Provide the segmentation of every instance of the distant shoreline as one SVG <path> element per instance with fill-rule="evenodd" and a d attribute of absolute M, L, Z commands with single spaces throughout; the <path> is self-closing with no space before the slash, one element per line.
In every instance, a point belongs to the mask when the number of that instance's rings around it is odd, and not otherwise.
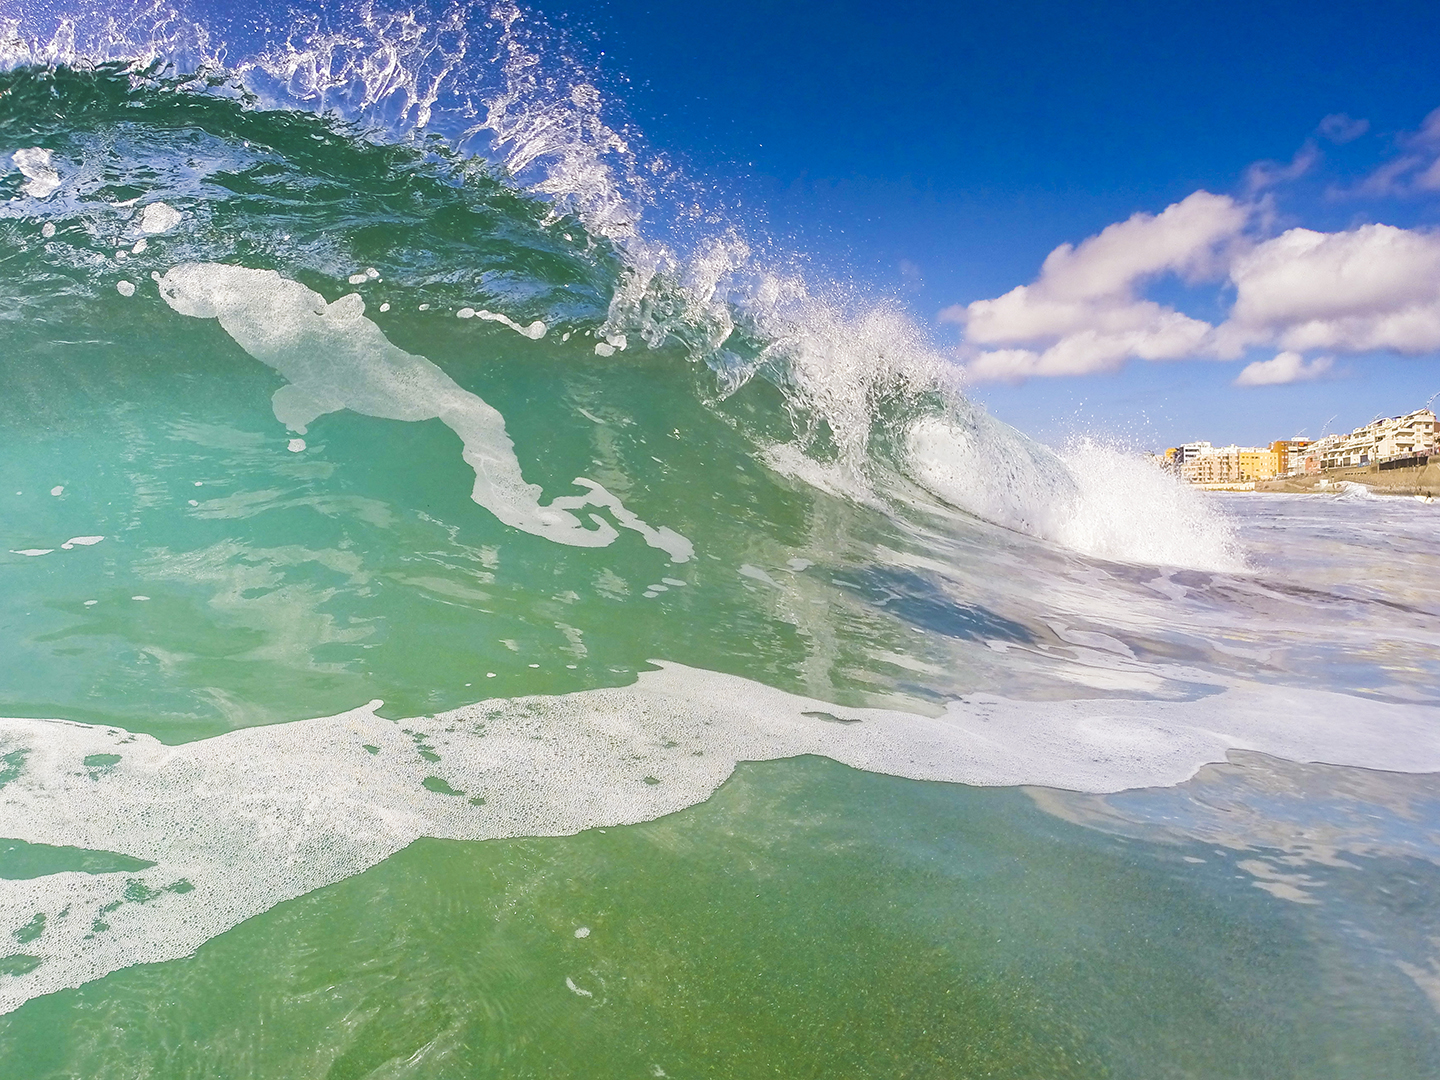
<path fill-rule="evenodd" d="M 1331 470 L 1323 474 L 1286 477 L 1255 481 L 1252 489 L 1259 493 L 1340 494 L 1339 485 L 1343 482 L 1362 484 L 1376 494 L 1403 496 L 1440 496 L 1440 464 L 1428 464 L 1420 467 L 1382 471 L 1375 465 L 1345 469 Z"/>

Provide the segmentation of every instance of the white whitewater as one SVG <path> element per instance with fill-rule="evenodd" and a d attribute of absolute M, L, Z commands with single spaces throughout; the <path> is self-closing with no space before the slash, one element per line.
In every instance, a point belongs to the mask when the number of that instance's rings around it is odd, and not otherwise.
<path fill-rule="evenodd" d="M 276 904 L 363 871 L 422 836 L 462 839 L 567 835 L 588 828 L 648 821 L 704 801 L 740 763 L 818 753 L 857 768 L 917 779 L 991 785 L 1040 785 L 1093 792 L 1179 783 L 1236 748 L 1287 758 L 1401 771 L 1440 771 L 1440 734 L 1429 706 L 1368 702 L 1361 715 L 1347 694 L 1235 681 L 1201 702 L 1089 699 L 1031 703 L 978 694 L 950 704 L 940 717 L 844 707 L 783 692 L 745 679 L 666 663 L 629 687 L 487 701 L 419 720 L 389 721 L 374 715 L 379 702 L 337 716 L 242 730 L 176 747 L 116 728 L 27 719 L 0 720 L 0 749 L 19 771 L 0 788 L 0 808 L 9 834 L 26 842 L 119 853 L 156 864 L 140 872 L 57 873 L 34 879 L 0 881 L 0 906 L 21 923 L 35 912 L 46 914 L 46 934 L 24 948 L 44 961 L 31 972 L 0 981 L 0 1011 L 127 966 L 188 955 L 209 939 Z M 421 742 L 441 759 L 429 765 L 415 753 Z"/>
<path fill-rule="evenodd" d="M 158 279 L 161 296 L 172 309 L 187 316 L 216 320 L 246 352 L 289 380 L 273 396 L 275 418 L 301 436 L 318 417 L 345 409 L 367 416 L 413 422 L 438 419 L 461 437 L 463 458 L 476 474 L 471 498 L 507 525 L 555 542 L 580 547 L 606 547 L 618 537 L 617 529 L 595 513 L 589 516 L 595 527 L 587 528 L 571 511 L 590 506 L 608 508 L 621 526 L 638 532 L 650 546 L 666 551 L 674 562 L 684 562 L 694 555 L 691 542 L 668 528 L 653 529 L 622 506 L 620 500 L 592 481 L 576 479 L 587 495 L 563 497 L 543 506 L 540 487 L 525 481 L 501 414 L 477 395 L 465 390 L 427 358 L 399 350 L 365 314 L 365 305 L 358 293 L 347 294 L 328 304 L 320 294 L 274 271 L 211 263 L 191 263 L 174 267 Z"/>

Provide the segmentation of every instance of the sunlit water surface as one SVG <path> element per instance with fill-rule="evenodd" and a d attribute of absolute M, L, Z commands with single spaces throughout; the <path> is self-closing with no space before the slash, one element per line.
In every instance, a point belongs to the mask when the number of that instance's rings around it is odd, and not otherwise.
<path fill-rule="evenodd" d="M 1411 499 L 1202 495 L 1120 451 L 1085 442 L 1056 455 L 967 402 L 920 328 L 898 311 L 807 283 L 718 215 L 676 217 L 677 195 L 601 117 L 597 92 L 513 22 L 454 7 L 411 32 L 372 17 L 348 45 L 303 32 L 224 65 L 192 35 L 130 39 L 10 39 L 0 92 L 0 633 L 0 1073 L 6 1076 L 578 1076 L 1415 1077 L 1440 1073 L 1436 688 L 1440 683 L 1440 508 Z M 157 50 L 211 64 L 207 83 L 130 63 Z"/>

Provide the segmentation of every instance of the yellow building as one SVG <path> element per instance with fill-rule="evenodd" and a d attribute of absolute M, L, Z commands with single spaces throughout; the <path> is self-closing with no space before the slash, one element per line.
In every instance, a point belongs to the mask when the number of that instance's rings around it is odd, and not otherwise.
<path fill-rule="evenodd" d="M 1278 469 L 1278 455 L 1269 448 L 1232 446 L 1211 448 L 1202 451 L 1182 465 L 1182 476 L 1186 481 L 1196 484 L 1229 484 L 1244 483 L 1275 477 Z"/>

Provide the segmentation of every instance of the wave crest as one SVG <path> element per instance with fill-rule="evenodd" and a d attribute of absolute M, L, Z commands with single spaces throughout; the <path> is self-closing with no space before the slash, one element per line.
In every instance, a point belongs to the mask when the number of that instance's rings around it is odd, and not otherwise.
<path fill-rule="evenodd" d="M 502 270 L 446 265 L 384 267 L 389 282 L 466 280 L 550 325 L 594 319 L 587 332 L 604 341 L 640 339 L 652 350 L 673 350 L 713 371 L 722 400 L 758 375 L 780 390 L 795 448 L 867 490 L 883 490 L 898 469 L 953 505 L 999 524 L 1105 558 L 1211 566 L 1236 566 L 1233 541 L 1220 511 L 1118 454 L 1087 444 L 1068 455 L 1069 469 L 1052 452 L 990 417 L 963 397 L 956 367 L 926 327 L 896 304 L 847 285 L 813 283 L 800 258 L 739 223 L 620 120 L 593 76 L 552 31 L 507 0 L 388 8 L 369 0 L 306 11 L 277 28 L 271 16 L 252 23 L 203 24 L 161 0 L 151 0 L 122 17 L 96 4 L 59 16 L 21 14 L 0 24 L 0 68 L 102 69 L 170 101 L 177 91 L 232 99 L 243 112 L 319 114 L 330 126 L 310 138 L 408 149 L 422 161 L 443 150 L 438 184 L 485 184 L 521 193 L 532 202 L 506 230 L 534 237 L 521 246 L 550 257 L 560 235 L 600 305 L 559 299 L 572 286 L 548 280 L 523 257 Z M 328 229 L 297 245 L 303 223 L 291 220 L 261 261 L 278 266 L 283 256 L 330 275 L 351 257 Z M 62 190 L 55 203 L 81 215 L 98 248 L 120 203 L 98 204 Z M 196 262 L 233 260 L 232 240 L 200 232 L 178 256 Z M 189 179 L 191 203 L 223 197 Z M 309 158 L 294 151 L 291 166 L 303 171 Z M 413 161 L 383 167 L 414 171 Z"/>

